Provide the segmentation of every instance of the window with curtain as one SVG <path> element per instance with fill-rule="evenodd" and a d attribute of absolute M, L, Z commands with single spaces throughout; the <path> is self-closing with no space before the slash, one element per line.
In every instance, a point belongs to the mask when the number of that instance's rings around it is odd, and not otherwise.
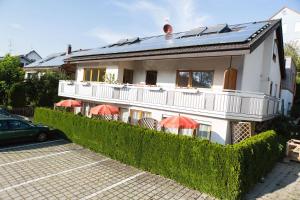
<path fill-rule="evenodd" d="M 203 88 L 211 88 L 211 87 L 213 83 L 213 71 L 177 71 L 177 86 L 180 87 L 184 87 Z"/>
<path fill-rule="evenodd" d="M 91 81 L 98 82 L 102 82 L 104 81 L 104 77 L 106 70 L 105 68 L 85 68 L 84 71 L 84 81 Z"/>
<path fill-rule="evenodd" d="M 196 131 L 196 136 L 204 139 L 210 140 L 211 138 L 211 125 L 201 124 L 200 124 L 198 129 Z"/>

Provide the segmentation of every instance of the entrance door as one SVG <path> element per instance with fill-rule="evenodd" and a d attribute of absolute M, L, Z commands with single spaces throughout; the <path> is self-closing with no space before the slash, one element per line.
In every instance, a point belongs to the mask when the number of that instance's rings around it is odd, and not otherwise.
<path fill-rule="evenodd" d="M 223 89 L 236 90 L 236 86 L 237 74 L 237 70 L 232 68 L 228 68 L 230 69 L 226 69 L 224 73 L 224 80 Z"/>
<path fill-rule="evenodd" d="M 146 85 L 156 85 L 157 81 L 157 71 L 147 71 L 146 74 Z"/>

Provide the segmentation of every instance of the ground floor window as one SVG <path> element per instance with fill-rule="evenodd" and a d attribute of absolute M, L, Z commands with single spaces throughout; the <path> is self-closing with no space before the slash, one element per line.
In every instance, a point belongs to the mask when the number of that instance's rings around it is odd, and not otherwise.
<path fill-rule="evenodd" d="M 202 124 L 200 123 L 199 127 L 196 131 L 196 137 L 197 137 L 209 140 L 211 139 L 211 125 Z"/>
<path fill-rule="evenodd" d="M 104 78 L 106 70 L 105 68 L 84 68 L 84 75 L 83 80 L 86 81 L 87 81 L 104 82 Z"/>
<path fill-rule="evenodd" d="M 213 71 L 202 71 L 182 70 L 178 70 L 177 73 L 177 78 L 176 82 L 178 87 L 184 87 L 203 88 L 211 88 L 213 83 Z"/>
<path fill-rule="evenodd" d="M 138 124 L 138 120 L 142 119 L 143 118 L 149 118 L 151 117 L 151 113 L 149 112 L 147 112 L 139 110 L 130 110 L 130 123 L 135 125 Z"/>

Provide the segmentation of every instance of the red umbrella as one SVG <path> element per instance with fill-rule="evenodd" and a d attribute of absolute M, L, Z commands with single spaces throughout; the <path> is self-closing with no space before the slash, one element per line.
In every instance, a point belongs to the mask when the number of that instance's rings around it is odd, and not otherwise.
<path fill-rule="evenodd" d="M 160 122 L 160 126 L 168 128 L 188 129 L 194 129 L 198 128 L 199 124 L 194 120 L 190 118 L 182 116 L 173 116 L 165 119 Z"/>
<path fill-rule="evenodd" d="M 56 106 L 63 107 L 81 107 L 81 102 L 76 100 L 69 99 L 67 100 L 63 100 L 55 104 Z"/>
<path fill-rule="evenodd" d="M 91 108 L 90 113 L 90 114 L 97 115 L 114 115 L 119 114 L 119 108 L 114 106 L 108 105 L 98 105 L 98 106 Z"/>

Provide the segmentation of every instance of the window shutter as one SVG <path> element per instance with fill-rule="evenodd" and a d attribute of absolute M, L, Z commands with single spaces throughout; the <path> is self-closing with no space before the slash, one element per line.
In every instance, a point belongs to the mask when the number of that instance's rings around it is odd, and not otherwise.
<path fill-rule="evenodd" d="M 224 73 L 224 80 L 223 89 L 236 90 L 236 86 L 237 74 L 237 69 L 229 68 L 230 69 L 226 69 Z"/>

